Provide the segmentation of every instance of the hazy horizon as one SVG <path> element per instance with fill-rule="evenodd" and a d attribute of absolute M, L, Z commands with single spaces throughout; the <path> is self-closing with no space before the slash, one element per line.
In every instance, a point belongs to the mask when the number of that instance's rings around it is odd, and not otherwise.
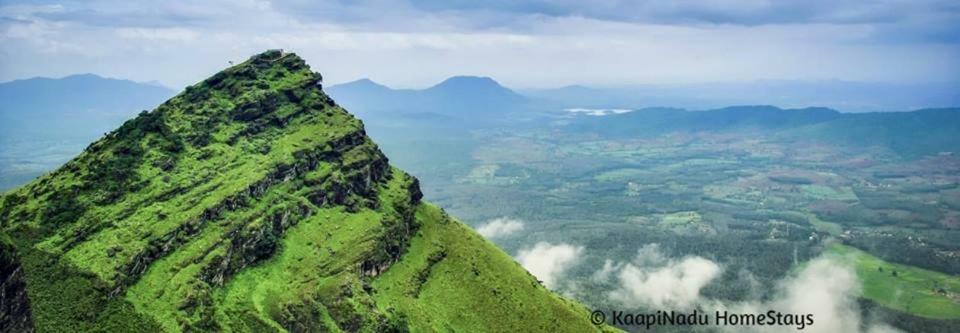
<path fill-rule="evenodd" d="M 900 85 L 907 86 L 930 85 L 960 86 L 960 79 L 939 81 L 908 83 L 904 83 L 880 81 L 858 81 L 835 79 L 813 80 L 798 80 L 764 79 L 733 81 L 711 81 L 676 83 L 635 83 L 613 84 L 596 84 L 574 83 L 559 85 L 531 86 L 513 86 L 505 84 L 496 77 L 480 74 L 453 74 L 447 77 L 443 77 L 435 81 L 412 86 L 388 84 L 369 76 L 362 76 L 351 79 L 345 79 L 341 81 L 324 81 L 325 86 L 338 86 L 367 80 L 394 90 L 421 90 L 430 88 L 450 78 L 461 77 L 490 78 L 505 87 L 518 92 L 571 88 L 612 89 L 625 89 L 643 87 L 676 87 L 706 85 L 751 84 L 772 84 L 795 83 L 805 84 L 834 83 L 884 85 Z M 54 80 L 77 76 L 92 75 L 105 79 L 120 80 L 143 84 L 154 85 L 173 90 L 179 91 L 190 85 L 200 82 L 200 80 L 180 86 L 172 86 L 156 80 L 140 80 L 126 77 L 110 76 L 92 72 L 76 72 L 78 73 L 50 76 L 31 76 L 0 81 L 1 84 L 34 79 L 50 79 Z"/>
<path fill-rule="evenodd" d="M 655 107 L 667 107 L 694 110 L 706 110 L 733 106 L 756 105 L 769 105 L 787 109 L 815 107 L 827 107 L 842 112 L 858 113 L 865 112 L 897 112 L 936 108 L 951 108 L 960 105 L 960 81 L 904 84 L 863 82 L 835 80 L 811 81 L 785 80 L 759 80 L 736 82 L 713 82 L 662 84 L 594 85 L 575 84 L 553 87 L 523 88 L 504 85 L 495 77 L 484 76 L 454 75 L 426 85 L 413 87 L 393 86 L 367 77 L 339 83 L 325 83 L 326 88 L 335 95 L 344 89 L 363 94 L 371 94 L 367 98 L 379 99 L 387 96 L 379 96 L 377 89 L 369 90 L 374 84 L 396 92 L 415 93 L 439 87 L 456 78 L 475 78 L 471 88 L 466 87 L 456 88 L 457 93 L 469 95 L 471 89 L 480 89 L 478 85 L 497 85 L 524 96 L 537 103 L 542 111 L 549 109 L 564 110 L 571 108 L 602 109 L 639 109 Z M 89 76 L 105 82 L 112 80 L 162 88 L 169 91 L 171 96 L 187 87 L 171 87 L 156 81 L 138 81 L 125 78 L 109 77 L 94 73 L 82 73 L 58 77 L 37 77 L 1 82 L 5 86 L 33 80 L 52 80 L 79 79 L 91 84 L 97 81 L 88 81 Z"/>

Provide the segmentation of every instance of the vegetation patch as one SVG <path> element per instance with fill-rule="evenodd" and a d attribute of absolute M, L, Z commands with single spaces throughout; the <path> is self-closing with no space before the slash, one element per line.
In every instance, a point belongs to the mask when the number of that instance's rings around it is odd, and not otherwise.
<path fill-rule="evenodd" d="M 888 307 L 926 318 L 941 319 L 960 319 L 960 278 L 937 272 L 911 266 L 891 263 L 849 246 L 834 244 L 829 247 L 827 253 L 836 255 L 852 264 L 862 284 L 863 297 Z"/>

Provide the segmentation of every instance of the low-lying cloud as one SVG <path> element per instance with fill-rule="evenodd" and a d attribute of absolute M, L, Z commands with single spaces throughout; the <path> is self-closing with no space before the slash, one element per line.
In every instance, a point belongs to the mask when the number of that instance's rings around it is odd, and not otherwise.
<path fill-rule="evenodd" d="M 866 332 L 871 333 L 898 332 L 898 330 L 888 325 L 863 318 L 857 300 L 861 290 L 860 282 L 855 272 L 839 259 L 830 257 L 821 257 L 811 261 L 797 274 L 780 281 L 777 295 L 769 302 L 747 302 L 730 305 L 732 311 L 746 313 L 751 312 L 755 313 L 768 311 L 772 309 L 786 313 L 813 314 L 814 324 L 806 327 L 804 332 Z M 794 327 L 758 327 L 755 331 L 770 332 L 795 332 Z"/>
<path fill-rule="evenodd" d="M 679 260 L 669 259 L 663 256 L 657 244 L 650 244 L 641 248 L 633 262 L 622 264 L 614 264 L 610 261 L 605 262 L 604 268 L 595 275 L 596 279 L 604 279 L 614 275 L 619 283 L 619 288 L 610 293 L 610 299 L 629 307 L 650 306 L 656 308 L 674 307 L 687 308 L 700 299 L 700 290 L 722 272 L 719 265 L 705 258 L 693 256 L 685 257 Z"/>
<path fill-rule="evenodd" d="M 505 217 L 504 217 L 491 220 L 487 223 L 476 228 L 476 231 L 481 235 L 489 239 L 508 236 L 524 229 L 524 222 L 520 220 L 512 219 Z"/>
<path fill-rule="evenodd" d="M 673 259 L 665 257 L 656 243 L 642 247 L 633 261 L 624 263 L 607 260 L 602 268 L 594 273 L 593 280 L 597 282 L 613 282 L 616 288 L 609 293 L 609 301 L 627 307 L 660 310 L 686 310 L 697 308 L 710 312 L 717 310 L 726 310 L 732 313 L 765 313 L 771 310 L 796 314 L 813 314 L 814 324 L 804 328 L 804 332 L 854 332 L 875 333 L 898 332 L 898 330 L 873 318 L 864 318 L 857 302 L 862 287 L 855 271 L 841 258 L 823 256 L 810 261 L 798 272 L 779 281 L 772 298 L 765 300 L 755 300 L 740 302 L 728 302 L 703 297 L 700 291 L 722 273 L 722 267 L 711 260 L 695 256 Z M 796 332 L 796 326 L 732 326 L 725 329 L 737 332 Z"/>
<path fill-rule="evenodd" d="M 582 256 L 584 249 L 582 246 L 575 246 L 563 243 L 555 245 L 545 242 L 540 242 L 531 248 L 520 250 L 516 257 L 517 261 L 532 274 L 542 281 L 545 286 L 549 288 L 555 287 L 566 270 L 576 264 Z"/>

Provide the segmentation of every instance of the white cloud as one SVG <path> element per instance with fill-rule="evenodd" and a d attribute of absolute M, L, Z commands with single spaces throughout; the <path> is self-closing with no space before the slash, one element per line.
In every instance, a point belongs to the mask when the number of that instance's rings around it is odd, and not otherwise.
<path fill-rule="evenodd" d="M 888 325 L 867 319 L 862 317 L 857 301 L 861 288 L 857 274 L 845 263 L 833 257 L 821 257 L 811 261 L 796 275 L 786 278 L 779 283 L 779 292 L 772 300 L 765 302 L 758 301 L 732 304 L 727 308 L 734 312 L 749 312 L 760 313 L 773 309 L 784 313 L 813 314 L 814 324 L 806 327 L 803 331 L 814 333 L 847 332 L 883 333 L 899 331 Z M 795 326 L 753 328 L 757 331 L 766 332 L 796 332 Z"/>
<path fill-rule="evenodd" d="M 476 228 L 476 231 L 483 236 L 487 238 L 497 238 L 511 235 L 524 229 L 524 221 L 503 217 L 491 220 L 487 223 Z"/>
<path fill-rule="evenodd" d="M 594 281 L 601 282 L 609 280 L 612 274 L 620 271 L 623 266 L 623 263 L 614 263 L 611 259 L 606 259 L 603 266 L 600 271 L 595 272 L 592 278 Z"/>
<path fill-rule="evenodd" d="M 811 327 L 811 331 L 826 332 L 857 332 L 860 323 L 859 314 L 855 302 L 855 298 L 860 292 L 860 285 L 856 274 L 851 269 L 829 259 L 820 258 L 811 262 L 796 276 L 783 281 L 783 295 L 771 305 L 793 313 L 812 313 L 817 320 L 815 327 Z"/>
<path fill-rule="evenodd" d="M 661 310 L 667 309 L 686 310 L 697 307 L 711 312 L 715 310 L 726 310 L 732 313 L 765 313 L 773 309 L 785 314 L 813 314 L 814 324 L 804 327 L 803 332 L 819 333 L 840 332 L 885 333 L 900 331 L 874 318 L 863 318 L 857 302 L 861 289 L 860 281 L 854 271 L 843 258 L 823 256 L 810 261 L 798 272 L 777 282 L 775 294 L 771 299 L 731 302 L 705 298 L 699 294 L 701 289 L 719 276 L 722 270 L 720 265 L 702 257 L 688 256 L 678 260 L 666 257 L 655 243 L 641 248 L 633 262 L 619 263 L 609 260 L 591 278 L 596 282 L 613 282 L 616 288 L 609 293 L 609 300 L 627 307 Z M 724 329 L 732 332 L 797 332 L 797 326 L 729 326 Z"/>
<path fill-rule="evenodd" d="M 517 261 L 526 269 L 544 283 L 546 287 L 551 288 L 555 287 L 566 270 L 578 262 L 584 250 L 583 246 L 575 246 L 567 244 L 559 244 L 555 245 L 545 242 L 539 242 L 534 247 L 527 249 L 523 249 L 519 251 L 516 257 Z"/>
<path fill-rule="evenodd" d="M 820 19 L 787 23 L 748 25 L 616 20 L 607 15 L 576 15 L 585 8 L 576 5 L 571 15 L 522 15 L 522 19 L 484 11 L 428 11 L 404 3 L 364 2 L 360 4 L 250 1 L 202 3 L 177 1 L 154 3 L 69 2 L 54 6 L 0 5 L 0 43 L 7 52 L 0 52 L 0 81 L 41 75 L 56 76 L 85 72 L 144 81 L 158 80 L 172 86 L 191 84 L 224 67 L 228 60 L 238 61 L 267 48 L 284 48 L 298 53 L 326 77 L 328 85 L 368 76 L 393 87 L 425 87 L 457 74 L 492 76 L 512 87 L 553 87 L 571 84 L 606 85 L 645 83 L 677 83 L 774 79 L 926 82 L 956 79 L 951 74 L 960 70 L 960 44 L 908 38 L 926 33 L 924 29 L 898 29 L 901 25 L 866 23 L 839 24 Z M 905 42 L 889 43 L 873 40 L 884 31 L 900 31 Z M 697 13 L 712 16 L 719 7 L 708 1 L 697 7 Z M 764 11 L 765 1 L 751 10 L 719 14 L 752 17 L 757 10 Z M 937 23 L 936 36 L 957 36 L 954 30 Z M 675 8 L 648 8 L 650 13 L 673 12 Z M 609 9 L 610 13 L 630 12 L 618 8 Z M 423 18 L 412 24 L 408 18 Z"/>
<path fill-rule="evenodd" d="M 700 298 L 700 290 L 721 273 L 720 266 L 709 260 L 699 257 L 692 256 L 683 258 L 679 260 L 667 259 L 660 252 L 657 243 L 642 247 L 634 261 L 630 263 L 622 264 L 618 269 L 611 262 L 607 262 L 602 270 L 597 273 L 597 277 L 610 276 L 616 270 L 616 276 L 619 282 L 619 288 L 610 293 L 610 299 L 629 307 L 649 306 L 656 308 L 674 307 L 679 308 L 687 308 L 694 305 Z"/>
<path fill-rule="evenodd" d="M 172 41 L 183 42 L 188 42 L 196 40 L 198 37 L 198 33 L 189 29 L 179 28 L 120 28 L 116 30 L 117 35 L 122 38 L 149 41 L 163 41 L 168 42 Z"/>
<path fill-rule="evenodd" d="M 890 23 L 941 13 L 956 15 L 958 9 L 950 4 L 950 0 L 878 1 L 846 0 L 683 0 L 661 1 L 611 0 L 595 2 L 560 0 L 530 0 L 526 1 L 490 1 L 467 4 L 455 1 L 417 1 L 418 7 L 438 12 L 453 12 L 463 16 L 479 16 L 480 22 L 485 17 L 490 21 L 490 11 L 501 15 L 492 15 L 498 19 L 487 24 L 505 21 L 509 22 L 532 19 L 531 16 L 577 16 L 595 19 L 625 22 L 676 24 L 712 23 L 734 25 L 751 25 L 812 22 L 850 24 L 855 23 Z M 473 12 L 489 13 L 486 15 L 477 15 Z"/>

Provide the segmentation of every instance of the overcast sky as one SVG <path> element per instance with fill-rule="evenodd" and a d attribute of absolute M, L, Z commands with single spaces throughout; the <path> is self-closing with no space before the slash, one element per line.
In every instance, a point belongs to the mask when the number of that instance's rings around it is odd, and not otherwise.
<path fill-rule="evenodd" d="M 0 81 L 39 76 L 57 77 L 77 73 L 91 73 L 140 81 L 155 81 L 176 88 L 196 82 L 233 62 L 272 47 L 297 52 L 331 84 L 367 77 L 395 87 L 423 87 L 457 74 L 490 76 L 513 88 L 554 87 L 572 84 L 607 85 L 765 80 L 841 80 L 906 83 L 953 81 L 960 77 L 960 0 L 701 0 L 633 1 L 602 0 L 476 1 L 441 0 L 423 1 L 267 1 L 243 0 L 187 1 L 90 0 L 86 1 L 32 1 L 0 0 Z"/>

